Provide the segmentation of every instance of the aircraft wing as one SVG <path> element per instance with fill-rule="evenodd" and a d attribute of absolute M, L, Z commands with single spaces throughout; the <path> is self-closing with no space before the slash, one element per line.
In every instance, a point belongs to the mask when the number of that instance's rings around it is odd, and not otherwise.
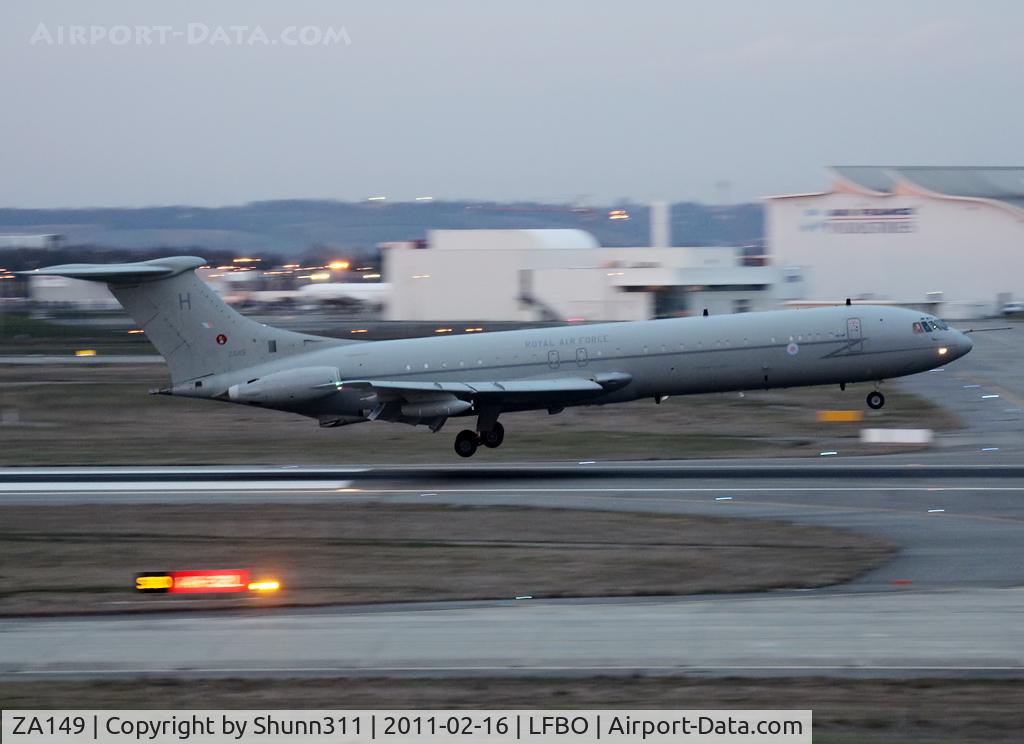
<path fill-rule="evenodd" d="M 632 376 L 625 373 L 599 373 L 591 376 L 534 378 L 516 380 L 457 382 L 362 380 L 345 380 L 320 387 L 334 387 L 337 391 L 358 391 L 364 394 L 365 399 L 376 406 L 375 418 L 393 419 L 398 415 L 405 417 L 425 417 L 457 415 L 479 405 L 511 409 L 524 404 L 540 402 L 553 407 L 561 403 L 591 397 L 622 387 L 632 381 Z"/>
<path fill-rule="evenodd" d="M 465 383 L 461 382 L 406 382 L 363 380 L 343 381 L 336 384 L 337 389 L 361 389 L 403 397 L 407 395 L 415 396 L 425 393 L 450 393 L 461 396 L 474 397 L 489 395 L 506 395 L 569 392 L 602 392 L 605 388 L 596 381 L 583 378 L 558 378 L 547 380 L 526 380 Z"/>

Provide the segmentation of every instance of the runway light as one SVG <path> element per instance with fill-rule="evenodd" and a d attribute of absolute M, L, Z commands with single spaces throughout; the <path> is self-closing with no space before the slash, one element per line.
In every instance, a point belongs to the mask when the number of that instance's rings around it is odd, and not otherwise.
<path fill-rule="evenodd" d="M 387 197 L 382 195 L 377 195 L 379 196 L 371 196 L 367 198 L 367 201 L 383 201 L 387 199 Z"/>
<path fill-rule="evenodd" d="M 838 455 L 838 451 L 823 451 L 818 454 L 821 456 L 833 456 Z"/>
<path fill-rule="evenodd" d="M 463 330 L 467 333 L 470 333 L 481 332 L 484 330 L 482 327 L 468 327 Z"/>
<path fill-rule="evenodd" d="M 74 352 L 75 357 L 91 357 L 97 355 L 97 351 L 93 349 L 79 349 Z"/>
<path fill-rule="evenodd" d="M 320 272 L 309 275 L 309 279 L 313 281 L 325 281 L 331 278 L 330 274 L 326 272 Z"/>
<path fill-rule="evenodd" d="M 273 580 L 264 580 L 266 581 L 252 582 L 248 584 L 248 590 L 255 592 L 269 592 L 278 591 L 280 588 L 280 582 Z"/>
<path fill-rule="evenodd" d="M 930 509 L 929 508 L 928 513 L 941 513 L 945 512 L 945 509 Z"/>
<path fill-rule="evenodd" d="M 415 197 L 415 201 L 432 201 L 434 197 L 430 196 L 417 196 L 419 197 Z"/>
<path fill-rule="evenodd" d="M 377 273 L 369 273 L 361 275 L 363 279 L 377 279 L 381 278 L 381 274 Z"/>
<path fill-rule="evenodd" d="M 202 570 L 172 571 L 169 575 L 173 580 L 173 584 L 169 590 L 170 593 L 196 593 L 194 594 L 244 592 L 249 584 L 248 570 L 242 569 L 227 569 L 225 570 Z"/>
<path fill-rule="evenodd" d="M 611 210 L 608 214 L 608 219 L 613 220 L 627 220 L 631 218 L 626 210 Z"/>
<path fill-rule="evenodd" d="M 817 412 L 817 422 L 859 422 L 863 420 L 864 416 L 862 411 L 858 410 L 823 410 Z"/>
<path fill-rule="evenodd" d="M 354 334 L 360 334 L 367 333 L 369 329 L 354 329 L 350 331 L 350 332 Z"/>
<path fill-rule="evenodd" d="M 326 267 L 334 271 L 341 271 L 348 270 L 350 266 L 350 261 L 339 260 L 335 261 L 331 261 Z"/>
<path fill-rule="evenodd" d="M 439 329 L 435 329 L 434 333 L 440 334 L 443 333 L 449 333 L 453 332 L 453 328 L 437 328 Z"/>
<path fill-rule="evenodd" d="M 131 335 L 143 334 L 145 330 L 139 329 L 132 329 L 134 330 L 129 330 L 127 333 Z"/>
<path fill-rule="evenodd" d="M 251 263 L 260 262 L 261 260 L 260 258 L 246 257 L 238 257 L 232 259 L 232 263 Z"/>
<path fill-rule="evenodd" d="M 939 347 L 938 349 L 938 353 L 941 357 L 942 356 L 946 355 L 948 352 L 948 347 Z"/>
<path fill-rule="evenodd" d="M 135 589 L 141 592 L 154 592 L 165 593 L 173 586 L 173 580 L 169 575 L 143 574 L 136 576 Z"/>
<path fill-rule="evenodd" d="M 997 399 L 1001 396 L 997 394 L 988 394 L 986 395 L 982 395 L 981 398 L 984 399 Z"/>
<path fill-rule="evenodd" d="M 715 500 L 718 501 L 726 501 L 733 500 L 733 497 L 727 496 L 723 496 L 725 497 L 716 497 Z"/>

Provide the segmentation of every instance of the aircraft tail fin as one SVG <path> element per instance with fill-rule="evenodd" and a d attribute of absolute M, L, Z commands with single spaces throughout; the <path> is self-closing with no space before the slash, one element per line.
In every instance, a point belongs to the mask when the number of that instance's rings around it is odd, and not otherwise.
<path fill-rule="evenodd" d="M 106 283 L 113 294 L 167 361 L 174 385 L 186 384 L 207 377 L 268 362 L 287 356 L 330 346 L 357 342 L 297 333 L 266 326 L 241 315 L 229 306 L 204 282 L 195 274 L 194 270 L 206 264 L 204 259 L 191 256 L 178 256 L 133 263 L 111 264 L 70 264 L 47 267 L 24 273 L 28 275 L 53 275 Z"/>

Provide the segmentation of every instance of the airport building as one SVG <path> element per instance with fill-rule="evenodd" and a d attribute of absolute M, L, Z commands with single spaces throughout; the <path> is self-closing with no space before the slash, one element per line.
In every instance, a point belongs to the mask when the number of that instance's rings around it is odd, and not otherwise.
<path fill-rule="evenodd" d="M 747 265 L 742 249 L 731 247 L 668 247 L 668 235 L 655 219 L 653 235 L 665 246 L 614 248 L 600 246 L 589 232 L 571 229 L 533 230 L 431 230 L 427 240 L 382 244 L 383 272 L 392 289 L 385 316 L 391 320 L 425 319 L 538 321 L 595 320 L 632 320 L 700 314 L 706 309 L 713 314 L 753 311 L 778 307 L 782 302 L 803 297 L 799 270 L 785 271 L 772 266 Z"/>
<path fill-rule="evenodd" d="M 767 197 L 766 202 L 766 237 L 775 264 L 802 270 L 809 299 L 832 303 L 847 297 L 893 301 L 909 305 L 930 304 L 949 319 L 989 315 L 1011 300 L 1024 297 L 1024 167 L 925 167 L 843 166 L 832 168 L 832 185 L 827 191 Z"/>

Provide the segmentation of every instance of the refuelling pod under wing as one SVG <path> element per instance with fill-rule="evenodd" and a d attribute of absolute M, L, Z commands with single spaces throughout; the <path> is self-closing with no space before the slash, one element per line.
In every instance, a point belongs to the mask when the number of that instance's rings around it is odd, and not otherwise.
<path fill-rule="evenodd" d="M 335 393 L 339 375 L 337 367 L 308 367 L 278 372 L 251 379 L 244 383 L 233 385 L 228 389 L 228 398 L 234 402 L 272 406 L 286 406 L 306 403 Z"/>

